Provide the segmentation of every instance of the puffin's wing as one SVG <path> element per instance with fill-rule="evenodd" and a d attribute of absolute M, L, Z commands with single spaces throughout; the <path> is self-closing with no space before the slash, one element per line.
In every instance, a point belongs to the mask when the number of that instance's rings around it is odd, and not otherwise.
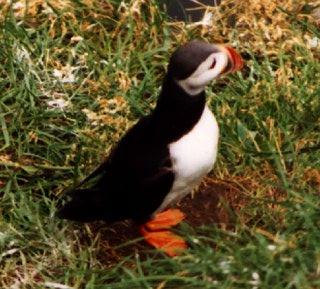
<path fill-rule="evenodd" d="M 76 189 L 70 192 L 71 200 L 61 206 L 56 215 L 61 218 L 83 222 L 88 222 L 97 220 L 116 221 L 127 219 L 133 219 L 139 222 L 143 222 L 149 219 L 153 212 L 159 207 L 170 190 L 174 179 L 174 173 L 167 167 L 159 167 L 157 172 L 155 172 L 151 175 L 147 174 L 143 176 L 141 171 L 137 174 L 130 174 L 125 169 L 122 175 L 114 172 L 105 179 L 103 175 L 98 182 L 93 187 L 86 189 Z"/>
<path fill-rule="evenodd" d="M 131 218 L 140 221 L 146 220 L 162 203 L 165 197 L 169 192 L 174 181 L 174 174 L 168 147 L 166 144 L 157 141 L 152 132 L 146 128 L 141 136 L 139 126 L 131 131 L 125 137 L 118 145 L 111 157 L 109 161 L 110 165 L 104 177 L 100 178 L 96 186 L 101 192 L 105 192 L 106 202 L 113 204 L 108 210 L 109 214 L 108 219 L 116 220 L 120 219 Z M 137 133 L 135 129 L 138 129 Z"/>
<path fill-rule="evenodd" d="M 104 219 L 108 221 L 114 221 L 129 218 L 140 220 L 147 219 L 161 204 L 164 198 L 171 188 L 174 180 L 174 174 L 171 169 L 171 162 L 167 145 L 158 141 L 156 132 L 149 117 L 140 120 L 122 139 L 112 152 L 108 160 L 103 163 L 92 173 L 79 184 L 71 193 L 72 199 L 59 210 L 58 215 L 63 218 L 82 221 L 91 221 L 97 219 Z M 98 176 L 100 177 L 92 187 L 82 190 L 77 188 L 93 179 Z"/>
<path fill-rule="evenodd" d="M 171 168 L 168 165 L 158 166 L 156 170 L 151 173 L 147 173 L 147 170 L 142 170 L 129 176 L 127 172 L 127 178 L 123 179 L 119 176 L 118 188 L 113 191 L 117 194 L 110 194 L 108 197 L 109 201 L 111 198 L 115 206 L 116 210 L 110 210 L 110 213 L 114 214 L 115 219 L 123 219 L 130 218 L 140 222 L 144 222 L 159 208 L 167 194 L 168 194 L 174 181 L 174 174 Z"/>

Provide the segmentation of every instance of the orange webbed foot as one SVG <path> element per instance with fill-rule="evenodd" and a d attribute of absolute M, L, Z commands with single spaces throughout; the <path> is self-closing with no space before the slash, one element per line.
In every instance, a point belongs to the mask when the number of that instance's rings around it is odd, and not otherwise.
<path fill-rule="evenodd" d="M 185 214 L 181 211 L 178 209 L 169 209 L 167 210 L 156 214 L 154 218 L 146 223 L 145 226 L 150 230 L 154 231 L 156 230 L 167 229 L 174 226 L 178 224 L 184 219 L 185 219 Z"/>
<path fill-rule="evenodd" d="M 168 255 L 172 257 L 178 255 L 179 253 L 187 248 L 186 242 L 179 236 L 171 232 L 167 229 L 180 223 L 185 217 L 184 213 L 177 209 L 169 209 L 169 210 L 156 214 L 154 218 L 145 224 L 140 228 L 141 233 L 144 237 L 147 243 L 158 249 L 162 250 Z"/>

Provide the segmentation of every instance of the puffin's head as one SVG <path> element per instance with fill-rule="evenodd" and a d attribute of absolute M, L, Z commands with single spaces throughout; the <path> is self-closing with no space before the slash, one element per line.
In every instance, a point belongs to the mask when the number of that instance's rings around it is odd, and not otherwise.
<path fill-rule="evenodd" d="M 168 68 L 168 73 L 178 84 L 186 92 L 191 95 L 196 95 L 203 91 L 206 85 L 215 78 L 227 73 L 237 71 L 243 67 L 243 61 L 241 57 L 233 48 L 226 46 L 206 43 L 198 40 L 194 40 L 178 48 L 173 54 L 170 60 Z"/>

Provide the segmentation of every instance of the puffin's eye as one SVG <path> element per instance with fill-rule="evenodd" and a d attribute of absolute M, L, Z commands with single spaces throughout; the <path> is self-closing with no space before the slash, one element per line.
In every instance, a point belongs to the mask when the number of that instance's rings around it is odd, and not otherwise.
<path fill-rule="evenodd" d="M 213 69 L 214 68 L 216 64 L 216 60 L 214 58 L 213 61 L 210 67 L 210 69 Z"/>

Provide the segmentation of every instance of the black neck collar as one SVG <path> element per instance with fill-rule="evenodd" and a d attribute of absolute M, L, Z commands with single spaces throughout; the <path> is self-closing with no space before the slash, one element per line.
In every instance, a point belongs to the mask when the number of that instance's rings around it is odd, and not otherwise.
<path fill-rule="evenodd" d="M 203 92 L 197 95 L 192 96 L 186 93 L 176 82 L 170 75 L 167 75 L 164 81 L 157 105 L 152 115 L 156 123 L 157 128 L 163 139 L 167 142 L 172 142 L 177 140 L 190 131 L 199 120 L 205 107 L 205 93 Z"/>

